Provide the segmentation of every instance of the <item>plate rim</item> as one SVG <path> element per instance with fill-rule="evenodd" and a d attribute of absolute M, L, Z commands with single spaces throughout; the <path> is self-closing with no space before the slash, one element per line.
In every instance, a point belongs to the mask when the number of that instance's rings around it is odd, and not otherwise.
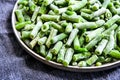
<path fill-rule="evenodd" d="M 110 63 L 105 64 L 101 66 L 97 66 L 96 68 L 96 66 L 90 67 L 83 67 L 71 66 L 65 67 L 61 64 L 53 61 L 49 61 L 47 60 L 43 57 L 36 53 L 32 50 L 21 40 L 19 34 L 18 36 L 18 32 L 15 27 L 15 13 L 14 13 L 17 8 L 18 2 L 18 0 L 17 0 L 12 11 L 11 22 L 13 31 L 16 38 L 19 43 L 24 50 L 26 50 L 27 54 L 28 53 L 35 58 L 41 62 L 53 67 L 59 69 L 68 71 L 77 72 L 92 72 L 101 71 L 109 69 L 116 67 L 120 65 L 120 60 Z"/>

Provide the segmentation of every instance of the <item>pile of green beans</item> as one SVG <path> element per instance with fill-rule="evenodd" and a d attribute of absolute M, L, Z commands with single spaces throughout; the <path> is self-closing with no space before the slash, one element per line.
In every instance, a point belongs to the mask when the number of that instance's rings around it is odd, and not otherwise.
<path fill-rule="evenodd" d="M 16 22 L 16 28 L 21 34 L 21 40 L 23 40 L 26 45 L 33 50 L 38 54 L 42 56 L 48 60 L 55 61 L 55 62 L 63 64 L 63 66 L 69 66 L 69 65 L 82 67 L 99 66 L 103 65 L 103 64 L 112 62 L 116 61 L 120 59 L 120 1 L 118 0 L 19 0 L 18 3 L 18 7 L 15 11 L 17 21 Z"/>

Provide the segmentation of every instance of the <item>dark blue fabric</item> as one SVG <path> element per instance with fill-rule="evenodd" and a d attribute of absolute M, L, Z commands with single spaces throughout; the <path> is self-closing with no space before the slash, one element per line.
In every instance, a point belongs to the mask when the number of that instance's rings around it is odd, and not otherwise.
<path fill-rule="evenodd" d="M 35 59 L 31 56 L 25 51 L 20 47 L 13 33 L 11 23 L 11 13 L 14 5 L 16 1 L 17 0 L 0 0 L 0 80 L 120 80 L 120 68 L 118 67 L 110 70 L 98 72 L 90 73 L 78 73 L 65 71 L 53 68 L 42 63 Z"/>

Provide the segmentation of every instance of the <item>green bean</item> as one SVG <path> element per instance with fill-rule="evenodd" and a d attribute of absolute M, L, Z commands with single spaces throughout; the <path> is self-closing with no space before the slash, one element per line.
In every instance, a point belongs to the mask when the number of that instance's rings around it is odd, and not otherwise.
<path fill-rule="evenodd" d="M 86 50 L 90 50 L 92 48 L 102 39 L 103 35 L 101 35 L 101 34 L 97 36 L 84 47 L 88 49 Z"/>
<path fill-rule="evenodd" d="M 37 43 L 37 42 L 39 38 L 39 32 L 36 37 L 29 43 L 29 46 L 32 50 L 34 48 Z"/>
<path fill-rule="evenodd" d="M 96 55 L 101 55 L 103 51 L 107 44 L 108 40 L 107 39 L 103 39 L 98 45 L 95 51 Z"/>
<path fill-rule="evenodd" d="M 31 11 L 34 11 L 36 6 L 33 1 L 34 0 L 29 0 L 29 6 Z"/>
<path fill-rule="evenodd" d="M 83 45 L 85 41 L 85 38 L 82 36 L 84 35 L 82 35 L 79 40 L 80 44 L 80 46 L 84 46 Z"/>
<path fill-rule="evenodd" d="M 20 10 L 17 10 L 15 11 L 17 19 L 19 22 L 24 22 L 25 21 L 24 17 L 22 13 L 22 10 L 18 9 Z"/>
<path fill-rule="evenodd" d="M 108 28 L 112 25 L 117 21 L 120 19 L 120 16 L 119 15 L 115 15 L 104 24 L 106 28 Z"/>
<path fill-rule="evenodd" d="M 47 32 L 49 30 L 50 22 L 45 22 L 42 27 L 41 30 L 43 32 Z"/>
<path fill-rule="evenodd" d="M 100 7 L 99 3 L 95 3 L 92 7 L 92 9 L 93 11 L 97 11 Z"/>
<path fill-rule="evenodd" d="M 62 34 L 57 35 L 51 39 L 51 43 L 53 44 L 66 38 L 68 36 L 64 33 L 60 33 Z"/>
<path fill-rule="evenodd" d="M 120 45 L 119 43 L 120 41 L 120 31 L 118 31 L 117 34 L 118 45 Z"/>
<path fill-rule="evenodd" d="M 54 28 L 61 32 L 63 32 L 63 30 L 62 26 L 61 26 L 58 24 L 54 22 L 51 22 L 50 25 Z"/>
<path fill-rule="evenodd" d="M 76 12 L 67 10 L 65 13 L 68 15 L 77 15 Z"/>
<path fill-rule="evenodd" d="M 105 29 L 102 27 L 103 28 L 99 28 L 95 30 L 85 32 L 84 35 L 87 43 L 88 42 L 90 41 L 98 35 L 102 33 Z"/>
<path fill-rule="evenodd" d="M 118 26 L 119 25 L 115 24 L 113 25 L 103 32 L 103 34 L 110 34 L 111 32 L 111 31 L 115 30 Z"/>
<path fill-rule="evenodd" d="M 84 12 L 81 12 L 81 16 L 87 20 L 91 20 L 92 18 L 93 17 L 89 14 Z"/>
<path fill-rule="evenodd" d="M 70 63 L 72 59 L 73 53 L 74 55 L 74 50 L 72 48 L 68 48 L 66 52 L 65 57 L 63 63 L 64 66 L 68 66 Z"/>
<path fill-rule="evenodd" d="M 40 45 L 40 54 L 45 57 L 46 55 L 46 49 L 45 45 Z"/>
<path fill-rule="evenodd" d="M 36 7 L 32 16 L 31 21 L 35 21 L 35 20 L 37 17 L 40 7 Z"/>
<path fill-rule="evenodd" d="M 80 61 L 78 64 L 79 67 L 86 67 L 87 65 L 86 61 Z"/>
<path fill-rule="evenodd" d="M 33 29 L 35 25 L 33 24 L 27 24 L 26 26 L 25 24 L 24 30 L 28 31 Z"/>
<path fill-rule="evenodd" d="M 117 50 L 111 50 L 109 54 L 111 57 L 118 59 L 120 59 L 120 52 Z"/>
<path fill-rule="evenodd" d="M 26 25 L 31 23 L 31 21 L 25 21 L 27 22 L 23 22 L 16 24 L 16 29 L 19 30 L 23 29 Z"/>
<path fill-rule="evenodd" d="M 97 2 L 99 0 L 89 0 L 88 3 L 89 4 L 93 4 Z"/>
<path fill-rule="evenodd" d="M 55 12 L 59 11 L 59 10 L 58 6 L 54 5 L 55 4 L 50 4 L 50 9 L 54 11 Z"/>
<path fill-rule="evenodd" d="M 76 23 L 80 22 L 80 16 L 76 15 L 68 15 L 65 13 L 62 14 L 62 19 L 73 22 L 77 22 Z"/>
<path fill-rule="evenodd" d="M 86 63 L 89 65 L 92 65 L 93 64 L 97 61 L 98 57 L 97 55 L 92 55 L 87 61 L 86 59 Z"/>
<path fill-rule="evenodd" d="M 62 6 L 66 5 L 66 1 L 64 0 L 56 0 L 53 2 L 57 5 Z"/>
<path fill-rule="evenodd" d="M 43 3 L 46 7 L 47 6 L 53 3 L 54 0 L 44 0 Z"/>
<path fill-rule="evenodd" d="M 18 3 L 18 4 L 27 5 L 28 3 L 28 1 L 26 0 L 19 0 Z"/>
<path fill-rule="evenodd" d="M 77 34 L 79 31 L 78 29 L 73 29 L 72 32 L 71 32 L 69 37 L 66 43 L 67 46 L 70 46 L 75 38 Z"/>
<path fill-rule="evenodd" d="M 47 12 L 47 7 L 43 4 L 42 4 L 39 11 L 40 14 L 46 14 Z"/>
<path fill-rule="evenodd" d="M 97 60 L 97 62 L 101 62 L 101 63 L 105 62 L 105 57 L 103 56 L 99 56 Z"/>
<path fill-rule="evenodd" d="M 114 14 L 117 14 L 117 11 L 113 3 L 111 1 L 108 5 L 109 10 Z"/>
<path fill-rule="evenodd" d="M 68 9 L 71 10 L 77 11 L 78 10 L 82 8 L 87 4 L 87 0 L 83 0 L 73 5 L 68 6 Z"/>
<path fill-rule="evenodd" d="M 46 42 L 46 46 L 49 48 L 51 45 L 51 39 L 56 35 L 58 31 L 55 29 L 53 27 L 48 38 Z"/>
<path fill-rule="evenodd" d="M 23 39 L 23 42 L 28 46 L 29 46 L 30 40 L 28 39 Z"/>
<path fill-rule="evenodd" d="M 30 35 L 31 31 L 22 31 L 21 34 L 21 39 L 26 39 L 30 38 Z"/>
<path fill-rule="evenodd" d="M 92 14 L 92 17 L 98 17 L 106 12 L 108 10 L 106 8 L 103 8 L 99 9 Z"/>
<path fill-rule="evenodd" d="M 70 33 L 71 32 L 73 28 L 71 23 L 68 23 L 68 24 L 65 29 L 65 33 Z"/>
<path fill-rule="evenodd" d="M 79 61 L 83 59 L 89 58 L 91 55 L 91 53 L 89 52 L 84 52 L 86 53 L 82 53 L 74 54 L 73 57 L 73 61 Z"/>
<path fill-rule="evenodd" d="M 47 13 L 50 15 L 55 15 L 56 13 L 52 10 L 51 10 Z"/>
<path fill-rule="evenodd" d="M 114 48 L 115 42 L 114 36 L 114 32 L 113 30 L 110 34 L 110 38 L 104 50 L 103 50 L 105 57 L 108 53 L 109 54 L 110 51 Z"/>
<path fill-rule="evenodd" d="M 63 43 L 64 42 L 61 41 L 57 42 L 54 46 L 52 50 L 51 48 L 51 53 L 55 55 L 57 55 L 61 48 L 62 48 Z"/>
<path fill-rule="evenodd" d="M 104 63 L 108 63 L 112 61 L 112 58 L 111 57 L 107 57 L 104 62 Z"/>
<path fill-rule="evenodd" d="M 76 62 L 72 62 L 72 66 L 77 66 L 79 64 Z"/>
<path fill-rule="evenodd" d="M 68 1 L 68 5 L 73 5 L 80 2 L 81 1 L 73 0 L 66 0 L 67 3 Z"/>
<path fill-rule="evenodd" d="M 74 44 L 74 48 L 75 50 L 79 50 L 80 46 L 80 45 L 79 41 L 78 36 L 76 36 L 73 43 Z"/>
<path fill-rule="evenodd" d="M 53 21 L 58 22 L 60 20 L 60 16 L 58 15 L 53 15 L 43 14 L 42 16 L 41 14 L 41 19 L 45 21 Z"/>
<path fill-rule="evenodd" d="M 39 39 L 38 40 L 38 44 L 41 45 L 45 44 L 45 43 L 47 39 L 47 37 L 43 37 Z"/>
<path fill-rule="evenodd" d="M 111 18 L 112 18 L 112 13 L 107 9 L 106 13 L 105 14 L 105 19 L 108 20 Z"/>
<path fill-rule="evenodd" d="M 107 7 L 110 2 L 110 0 L 104 0 L 103 5 L 102 3 L 102 7 L 107 8 Z"/>
<path fill-rule="evenodd" d="M 65 8 L 59 8 L 59 9 L 54 11 L 55 13 L 60 14 L 61 14 L 67 11 L 67 7 L 63 7 Z"/>
<path fill-rule="evenodd" d="M 47 54 L 46 58 L 45 56 L 46 60 L 50 61 L 48 60 L 51 60 L 53 58 L 53 54 L 49 51 Z"/>
<path fill-rule="evenodd" d="M 97 66 L 101 66 L 103 64 L 100 62 L 96 62 L 95 66 L 96 65 Z"/>
<path fill-rule="evenodd" d="M 75 23 L 74 22 L 73 27 L 75 27 L 79 29 L 94 29 L 103 25 L 105 22 L 104 20 L 99 20 L 95 22 L 89 22 L 79 23 Z"/>
<path fill-rule="evenodd" d="M 38 19 L 37 23 L 33 29 L 30 35 L 31 39 L 34 39 L 38 33 L 41 28 L 43 24 L 41 20 L 40 20 L 38 16 L 37 20 Z"/>
<path fill-rule="evenodd" d="M 65 46 L 62 46 L 62 47 L 58 54 L 57 58 L 57 62 L 63 62 L 66 50 Z"/>
<path fill-rule="evenodd" d="M 92 10 L 88 9 L 85 8 L 84 10 L 84 8 L 79 11 L 82 12 L 90 14 L 92 13 Z"/>

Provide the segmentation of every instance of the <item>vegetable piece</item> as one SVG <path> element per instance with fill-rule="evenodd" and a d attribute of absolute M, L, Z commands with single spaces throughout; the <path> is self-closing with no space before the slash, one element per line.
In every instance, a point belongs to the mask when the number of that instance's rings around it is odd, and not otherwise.
<path fill-rule="evenodd" d="M 20 10 L 17 10 L 15 11 L 17 19 L 19 22 L 24 22 L 25 21 L 24 17 L 22 13 L 22 10 L 18 9 Z"/>
<path fill-rule="evenodd" d="M 43 24 L 41 20 L 40 21 L 40 17 L 37 17 L 37 23 L 33 29 L 30 35 L 31 39 L 34 39 L 38 33 L 41 28 Z"/>
<path fill-rule="evenodd" d="M 63 62 L 66 51 L 66 50 L 65 46 L 62 46 L 62 47 L 58 54 L 57 58 L 57 62 Z"/>
<path fill-rule="evenodd" d="M 46 14 L 47 12 L 47 7 L 43 4 L 42 4 L 39 11 L 40 14 Z"/>
<path fill-rule="evenodd" d="M 16 29 L 19 30 L 23 29 L 26 25 L 31 23 L 31 21 L 25 21 L 27 22 L 23 22 L 16 24 Z"/>
<path fill-rule="evenodd" d="M 85 6 L 87 4 L 87 0 L 83 0 L 73 5 L 68 6 L 68 9 L 71 10 L 77 11 L 78 10 Z"/>
<path fill-rule="evenodd" d="M 106 8 L 102 8 L 100 9 L 99 9 L 91 15 L 94 17 L 98 17 L 106 12 L 107 9 Z"/>
<path fill-rule="evenodd" d="M 45 57 L 46 55 L 46 49 L 45 45 L 40 45 L 40 54 Z"/>
<path fill-rule="evenodd" d="M 111 50 L 109 54 L 111 57 L 118 59 L 120 59 L 120 52 L 117 50 Z"/>
<path fill-rule="evenodd" d="M 22 31 L 21 34 L 21 39 L 26 39 L 30 38 L 30 35 L 31 31 Z"/>
<path fill-rule="evenodd" d="M 108 40 L 107 39 L 103 39 L 98 45 L 95 51 L 96 55 L 101 55 L 103 51 L 107 44 Z"/>
<path fill-rule="evenodd" d="M 87 65 L 86 61 L 80 61 L 78 64 L 79 67 L 86 67 Z"/>
<path fill-rule="evenodd" d="M 86 40 L 86 42 L 89 42 L 90 41 L 98 35 L 102 33 L 105 29 L 102 27 L 95 30 L 89 31 L 88 31 L 84 33 L 84 36 Z"/>
<path fill-rule="evenodd" d="M 51 22 L 50 25 L 54 28 L 61 32 L 63 32 L 63 30 L 62 26 L 61 26 L 58 24 L 54 22 Z"/>
<path fill-rule="evenodd" d="M 64 33 L 62 33 L 56 36 L 51 39 L 51 43 L 53 44 L 66 38 L 68 36 Z"/>
<path fill-rule="evenodd" d="M 102 39 L 103 35 L 101 35 L 101 34 L 97 36 L 84 47 L 88 49 L 86 50 L 90 50 L 92 48 Z"/>
<path fill-rule="evenodd" d="M 43 32 L 47 32 L 48 31 L 50 26 L 50 22 L 45 22 L 42 27 L 41 30 Z"/>
<path fill-rule="evenodd" d="M 87 61 L 86 59 L 86 63 L 91 66 L 93 64 L 97 61 L 98 57 L 97 55 L 92 55 Z"/>
<path fill-rule="evenodd" d="M 68 48 L 66 52 L 65 57 L 63 63 L 64 66 L 68 66 L 70 63 L 72 59 L 73 53 L 74 55 L 74 50 L 72 48 Z"/>
<path fill-rule="evenodd" d="M 108 8 L 113 14 L 117 14 L 117 11 L 113 3 L 111 2 L 108 4 Z"/>
<path fill-rule="evenodd" d="M 70 33 L 72 31 L 73 27 L 71 23 L 68 23 L 67 27 L 66 25 L 65 33 Z"/>
<path fill-rule="evenodd" d="M 35 20 L 37 17 L 40 7 L 36 7 L 31 19 L 31 21 L 35 21 Z"/>
<path fill-rule="evenodd" d="M 80 46 L 79 40 L 77 35 L 74 40 L 74 48 L 75 50 L 79 50 Z"/>
<path fill-rule="evenodd" d="M 76 62 L 72 62 L 72 66 L 77 66 L 79 64 Z"/>
<path fill-rule="evenodd" d="M 62 6 L 66 5 L 66 1 L 64 0 L 56 0 L 53 2 L 57 5 Z"/>
<path fill-rule="evenodd" d="M 91 20 L 92 18 L 93 17 L 89 14 L 84 12 L 81 12 L 81 16 L 87 20 Z"/>
<path fill-rule="evenodd" d="M 79 31 L 78 29 L 73 29 L 66 43 L 67 46 L 70 46 L 75 38 L 77 34 Z"/>
<path fill-rule="evenodd" d="M 72 22 L 76 22 L 76 23 L 80 22 L 80 16 L 76 15 L 72 14 L 74 15 L 68 15 L 65 13 L 62 14 L 62 19 Z"/>
<path fill-rule="evenodd" d="M 119 25 L 115 24 L 113 25 L 103 32 L 103 34 L 108 34 L 108 36 L 111 32 L 111 31 L 115 30 L 118 26 Z"/>
<path fill-rule="evenodd" d="M 36 6 L 33 1 L 34 0 L 29 0 L 29 7 L 31 11 L 34 11 Z"/>
<path fill-rule="evenodd" d="M 85 8 L 84 10 L 84 8 L 79 11 L 82 12 L 90 14 L 92 13 L 92 10 L 88 9 Z"/>
<path fill-rule="evenodd" d="M 55 55 L 57 55 L 61 48 L 62 48 L 63 43 L 64 42 L 61 41 L 57 42 L 54 46 L 52 50 L 51 48 L 51 53 Z"/>
<path fill-rule="evenodd" d="M 94 29 L 103 25 L 105 22 L 104 20 L 99 20 L 95 22 L 89 22 L 79 23 L 75 23 L 74 22 L 73 27 L 80 29 Z"/>
<path fill-rule="evenodd" d="M 26 26 L 25 24 L 24 30 L 29 31 L 33 29 L 35 25 L 33 24 L 27 24 Z"/>
<path fill-rule="evenodd" d="M 110 51 L 114 48 L 115 42 L 114 35 L 114 31 L 112 31 L 110 35 L 110 38 L 104 50 L 104 52 L 103 50 L 105 57 L 108 53 L 109 54 Z"/>
<path fill-rule="evenodd" d="M 103 64 L 100 62 L 96 62 L 95 66 L 96 65 L 97 66 L 101 66 Z"/>
<path fill-rule="evenodd" d="M 110 0 L 104 0 L 103 5 L 102 3 L 102 7 L 107 8 L 107 7 L 110 2 Z"/>
<path fill-rule="evenodd" d="M 51 44 L 51 39 L 56 35 L 58 31 L 55 29 L 53 27 L 48 38 L 46 42 L 46 45 L 49 49 Z"/>
<path fill-rule="evenodd" d="M 106 28 L 108 28 L 114 24 L 114 23 L 120 19 L 120 16 L 118 15 L 114 15 L 113 17 L 104 24 Z"/>
<path fill-rule="evenodd" d="M 52 4 L 54 0 L 44 0 L 43 3 L 46 7 L 47 6 L 51 4 L 51 2 Z"/>
<path fill-rule="evenodd" d="M 46 57 L 45 57 L 47 61 L 48 59 L 48 61 L 52 59 L 53 55 L 50 51 L 49 51 Z"/>
<path fill-rule="evenodd" d="M 74 54 L 73 57 L 73 61 L 79 61 L 83 59 L 89 58 L 91 55 L 91 53 L 89 52 L 84 52 L 86 53 L 82 53 Z"/>
<path fill-rule="evenodd" d="M 59 10 L 58 6 L 54 5 L 55 4 L 50 4 L 50 9 L 51 9 L 56 13 L 57 12 L 58 14 Z"/>
<path fill-rule="evenodd" d="M 26 0 L 19 0 L 18 3 L 18 4 L 27 5 L 28 3 L 28 1 Z"/>
<path fill-rule="evenodd" d="M 45 43 L 47 39 L 47 37 L 43 37 L 39 39 L 38 40 L 38 44 L 41 45 L 45 44 Z"/>
<path fill-rule="evenodd" d="M 42 20 L 47 21 L 53 21 L 58 22 L 60 20 L 60 16 L 58 15 L 54 15 L 42 14 L 41 17 Z"/>

